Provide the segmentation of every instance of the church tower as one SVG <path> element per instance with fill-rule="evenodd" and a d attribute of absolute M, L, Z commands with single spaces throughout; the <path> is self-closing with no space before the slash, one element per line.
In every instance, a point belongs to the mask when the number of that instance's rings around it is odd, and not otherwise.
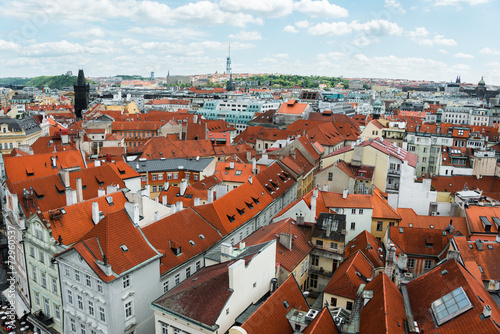
<path fill-rule="evenodd" d="M 75 108 L 75 115 L 78 121 L 82 119 L 82 114 L 83 110 L 87 109 L 89 100 L 90 90 L 90 85 L 86 81 L 83 70 L 81 68 L 79 71 L 76 85 L 74 85 L 75 101 L 74 110 Z"/>

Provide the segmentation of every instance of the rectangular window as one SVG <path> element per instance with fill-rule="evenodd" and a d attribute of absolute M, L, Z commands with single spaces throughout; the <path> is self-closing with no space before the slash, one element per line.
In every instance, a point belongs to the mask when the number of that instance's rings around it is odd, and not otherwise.
<path fill-rule="evenodd" d="M 191 268 L 189 267 L 185 269 L 186 273 L 186 278 L 189 278 L 191 275 Z"/>
<path fill-rule="evenodd" d="M 124 289 L 129 287 L 130 285 L 130 277 L 128 274 L 126 275 L 122 278 L 123 287 Z"/>
<path fill-rule="evenodd" d="M 383 223 L 382 221 L 378 221 L 377 224 L 377 231 L 382 231 L 383 229 Z"/>
<path fill-rule="evenodd" d="M 103 307 L 99 307 L 100 319 L 100 321 L 105 322 L 105 311 Z"/>
<path fill-rule="evenodd" d="M 41 284 L 43 288 L 46 288 L 47 286 L 46 274 L 45 272 L 41 272 Z"/>
<path fill-rule="evenodd" d="M 168 292 L 169 288 L 169 282 L 168 280 L 164 282 L 163 285 L 163 291 L 164 293 Z"/>
<path fill-rule="evenodd" d="M 78 282 L 80 282 L 80 272 L 76 270 L 75 271 L 75 280 Z"/>
<path fill-rule="evenodd" d="M 40 296 L 38 292 L 35 292 L 35 301 L 36 305 L 40 305 Z"/>
<path fill-rule="evenodd" d="M 172 179 L 172 175 L 173 174 L 169 173 L 167 175 L 167 180 L 171 180 Z"/>
<path fill-rule="evenodd" d="M 363 209 L 359 209 L 359 214 L 362 215 L 363 213 Z"/>
<path fill-rule="evenodd" d="M 178 173 L 173 173 L 173 177 L 174 179 L 178 179 Z"/>
<path fill-rule="evenodd" d="M 351 227 L 350 228 L 351 230 L 355 230 L 355 222 L 351 222 Z"/>
<path fill-rule="evenodd" d="M 201 261 L 200 260 L 196 262 L 196 271 L 199 271 L 201 268 Z"/>
<path fill-rule="evenodd" d="M 52 291 L 56 296 L 57 294 L 57 279 L 52 277 Z"/>
<path fill-rule="evenodd" d="M 408 269 L 414 269 L 415 261 L 415 259 L 408 259 L 407 264 Z"/>
<path fill-rule="evenodd" d="M 92 301 L 88 301 L 88 305 L 89 315 L 94 316 L 94 303 Z"/>
<path fill-rule="evenodd" d="M 71 326 L 71 330 L 72 332 L 76 332 L 76 323 L 74 318 L 71 318 L 70 320 Z"/>
<path fill-rule="evenodd" d="M 37 282 L 37 274 L 36 267 L 34 266 L 32 266 L 32 277 L 33 275 L 32 280 L 35 282 Z"/>
<path fill-rule="evenodd" d="M 316 245 L 322 247 L 323 245 L 323 240 L 321 240 L 317 239 L 316 241 Z"/>
<path fill-rule="evenodd" d="M 70 274 L 70 270 L 67 266 L 65 269 L 65 276 L 70 277 L 71 275 Z"/>
<path fill-rule="evenodd" d="M 338 249 L 338 244 L 334 242 L 331 242 L 330 244 L 330 248 L 336 250 Z"/>
<path fill-rule="evenodd" d="M 55 317 L 55 318 L 60 319 L 60 306 L 56 305 L 54 305 Z"/>
<path fill-rule="evenodd" d="M 125 318 L 127 318 L 131 317 L 133 313 L 132 308 L 132 301 L 125 303 Z"/>
<path fill-rule="evenodd" d="M 318 266 L 319 264 L 319 256 L 317 255 L 312 255 L 311 261 L 311 265 L 314 266 Z"/>
<path fill-rule="evenodd" d="M 157 175 L 156 174 L 152 174 L 152 181 L 156 181 L 157 179 Z"/>
<path fill-rule="evenodd" d="M 30 256 L 33 258 L 35 258 L 35 251 L 34 247 L 30 246 Z"/>
<path fill-rule="evenodd" d="M 97 284 L 97 290 L 99 293 L 103 293 L 103 288 L 102 281 L 98 280 L 96 284 Z"/>
<path fill-rule="evenodd" d="M 177 286 L 180 282 L 180 274 L 176 274 L 175 277 L 175 285 Z"/>
<path fill-rule="evenodd" d="M 198 174 L 193 174 L 194 181 L 198 181 L 199 177 Z"/>
<path fill-rule="evenodd" d="M 73 299 L 72 292 L 71 290 L 67 290 L 67 299 L 69 304 L 73 304 Z"/>
<path fill-rule="evenodd" d="M 86 286 L 91 288 L 92 287 L 91 278 L 89 275 L 85 275 L 86 279 Z"/>
<path fill-rule="evenodd" d="M 41 251 L 40 251 L 39 256 L 39 260 L 41 263 L 45 263 L 44 262 L 45 257 L 43 252 Z"/>
<path fill-rule="evenodd" d="M 353 305 L 353 303 L 348 301 L 346 303 L 346 309 L 350 311 L 352 311 Z"/>
<path fill-rule="evenodd" d="M 336 307 L 337 305 L 337 298 L 331 297 L 330 303 L 330 307 Z"/>
<path fill-rule="evenodd" d="M 86 334 L 86 326 L 83 324 L 81 324 L 81 334 Z"/>
<path fill-rule="evenodd" d="M 158 180 L 163 180 L 163 174 L 158 174 Z"/>
<path fill-rule="evenodd" d="M 426 270 L 426 271 L 431 269 L 432 265 L 432 260 L 425 260 L 424 265 L 424 270 Z"/>
<path fill-rule="evenodd" d="M 152 188 L 152 192 L 157 192 L 157 186 L 153 186 Z"/>
<path fill-rule="evenodd" d="M 81 311 L 82 310 L 84 309 L 83 301 L 83 297 L 81 295 L 77 295 L 77 299 L 78 307 Z"/>
<path fill-rule="evenodd" d="M 50 317 L 50 309 L 49 300 L 45 298 L 44 299 L 44 311 L 46 315 Z"/>
<path fill-rule="evenodd" d="M 332 181 L 333 179 L 333 173 L 328 173 L 328 181 Z"/>
<path fill-rule="evenodd" d="M 352 209 L 351 212 L 352 214 L 356 214 L 356 209 Z"/>

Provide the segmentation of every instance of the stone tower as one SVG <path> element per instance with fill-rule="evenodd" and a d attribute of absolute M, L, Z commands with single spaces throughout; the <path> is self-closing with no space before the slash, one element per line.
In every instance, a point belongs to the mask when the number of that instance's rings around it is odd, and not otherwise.
<path fill-rule="evenodd" d="M 83 70 L 81 68 L 79 71 L 76 85 L 74 85 L 75 101 L 75 106 L 74 104 L 75 111 L 75 115 L 78 121 L 82 119 L 82 111 L 88 108 L 89 97 L 90 85 L 86 81 Z"/>

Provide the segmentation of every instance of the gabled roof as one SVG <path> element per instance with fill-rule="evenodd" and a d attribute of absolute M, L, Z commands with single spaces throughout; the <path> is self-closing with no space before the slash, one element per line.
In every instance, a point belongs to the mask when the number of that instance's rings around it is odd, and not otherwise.
<path fill-rule="evenodd" d="M 393 209 L 383 197 L 379 189 L 375 188 L 373 192 L 372 198 L 373 204 L 373 212 L 372 217 L 375 218 L 401 220 L 401 218 L 397 211 Z"/>
<path fill-rule="evenodd" d="M 343 194 L 330 192 L 320 191 L 318 196 L 321 197 L 324 203 L 327 208 L 352 208 L 373 209 L 373 203 L 371 195 L 357 194 L 349 194 L 344 200 Z"/>
<path fill-rule="evenodd" d="M 293 99 L 286 102 L 282 103 L 280 107 L 277 112 L 279 114 L 288 114 L 301 115 L 306 109 L 309 105 L 308 103 L 300 103 Z"/>
<path fill-rule="evenodd" d="M 210 189 L 221 182 L 220 178 L 219 173 L 214 173 L 214 175 L 206 177 L 205 178 L 192 184 L 189 186 L 195 189 L 206 190 Z"/>
<path fill-rule="evenodd" d="M 305 311 L 309 311 L 309 307 L 293 275 L 290 275 L 285 281 L 241 326 L 248 334 L 293 334 L 294 332 L 286 317 L 287 313 L 293 308 Z"/>
<path fill-rule="evenodd" d="M 360 324 L 359 333 L 382 334 L 405 333 L 405 328 L 406 316 L 403 297 L 396 286 L 385 273 L 381 273 L 365 286 L 365 291 L 373 291 L 373 296 L 361 310 L 360 319 Z"/>
<path fill-rule="evenodd" d="M 491 280 L 500 281 L 500 244 L 495 242 L 484 243 L 480 241 L 468 241 L 465 237 L 459 236 L 455 236 L 454 239 L 455 244 L 465 267 L 478 281 L 487 281 Z"/>
<path fill-rule="evenodd" d="M 127 199 L 121 190 L 112 194 L 107 195 L 87 200 L 79 203 L 64 207 L 63 210 L 59 209 L 44 212 L 42 217 L 47 228 L 51 229 L 51 234 L 54 240 L 59 241 L 60 235 L 62 244 L 68 246 L 78 241 L 96 225 L 92 220 L 92 206 L 94 202 L 98 204 L 99 211 L 105 216 L 109 213 L 123 209 Z"/>
<path fill-rule="evenodd" d="M 500 231 L 500 227 L 493 221 L 492 217 L 500 217 L 500 207 L 484 206 L 480 206 L 472 205 L 465 209 L 468 224 L 471 235 L 485 233 L 485 229 L 481 220 L 481 217 L 486 217 L 490 221 L 491 225 L 491 232 L 486 234 L 492 234 L 492 237 L 496 237 L 496 236 Z"/>
<path fill-rule="evenodd" d="M 252 164 L 248 164 L 231 162 L 218 162 L 215 169 L 218 174 L 223 182 L 228 182 L 243 183 L 247 182 L 249 177 L 253 175 Z M 233 168 L 230 167 L 233 166 Z"/>
<path fill-rule="evenodd" d="M 80 151 L 62 151 L 62 152 L 32 155 L 11 157 L 7 156 L 3 156 L 5 167 L 6 175 L 9 180 L 14 183 L 26 180 L 34 179 L 50 175 L 58 174 L 60 168 L 67 168 L 76 167 L 85 168 L 85 163 Z M 51 158 L 55 158 L 56 167 L 52 169 L 52 162 Z"/>
<path fill-rule="evenodd" d="M 459 232 L 463 235 L 468 237 L 469 235 L 466 219 L 465 217 L 432 216 L 422 215 L 417 215 L 413 209 L 409 208 L 398 208 L 398 213 L 401 217 L 401 221 L 399 222 L 399 226 L 402 227 L 430 228 L 434 228 L 440 230 L 447 229 L 451 222 L 454 228 L 454 230 Z"/>
<path fill-rule="evenodd" d="M 291 273 L 304 259 L 310 253 L 313 248 L 310 244 L 307 238 L 299 227 L 295 223 L 294 219 L 288 218 L 277 222 L 270 224 L 259 229 L 243 240 L 247 246 L 260 244 L 272 240 L 277 239 L 276 259 L 277 263 Z M 280 238 L 281 233 L 291 234 L 292 238 L 292 248 L 288 249 L 284 245 L 280 243 Z"/>
<path fill-rule="evenodd" d="M 388 236 L 393 244 L 396 246 L 397 254 L 401 252 L 411 256 L 412 255 L 416 255 L 442 258 L 446 256 L 446 252 L 448 248 L 450 239 L 453 236 L 444 230 L 428 228 L 414 228 L 406 227 L 388 226 Z"/>
<path fill-rule="evenodd" d="M 150 224 L 146 226 L 142 229 L 149 242 L 164 255 L 161 259 L 160 272 L 162 274 L 175 267 L 204 252 L 222 238 L 215 228 L 192 209 L 188 208 Z M 180 246 L 180 254 L 176 255 L 174 249 Z"/>
<path fill-rule="evenodd" d="M 55 151 L 57 152 L 77 150 L 76 144 L 72 142 L 63 145 L 60 136 L 52 136 L 50 137 L 40 137 L 30 146 L 34 153 L 35 154 L 51 154 Z"/>
<path fill-rule="evenodd" d="M 431 185 L 438 191 L 442 191 L 454 193 L 460 191 L 464 190 L 465 186 L 472 190 L 477 189 L 483 190 L 484 193 L 500 193 L 500 178 L 492 176 L 484 176 L 479 179 L 477 177 L 473 176 L 453 175 L 455 176 L 441 176 L 432 178 Z"/>
<path fill-rule="evenodd" d="M 107 262 L 111 266 L 112 272 L 119 275 L 147 261 L 160 256 L 156 250 L 151 246 L 141 232 L 139 227 L 134 226 L 125 210 L 125 209 L 110 213 L 106 216 L 85 235 L 80 241 L 57 256 L 59 256 L 73 249 L 77 251 L 100 278 L 104 281 L 110 281 L 116 278 L 114 275 L 107 276 L 95 262 L 99 261 L 103 262 L 105 254 Z"/>
<path fill-rule="evenodd" d="M 123 161 L 115 161 L 114 163 L 110 163 L 108 164 L 122 180 L 126 180 L 132 178 L 140 177 L 140 174 L 137 172 L 130 166 L 125 162 Z"/>
<path fill-rule="evenodd" d="M 337 328 L 330 312 L 327 307 L 324 307 L 311 323 L 307 326 L 303 332 L 303 334 L 338 334 L 339 332 Z"/>
<path fill-rule="evenodd" d="M 361 251 L 367 258 L 371 262 L 374 267 L 385 267 L 385 261 L 382 249 L 382 243 L 368 231 L 364 230 L 354 238 L 346 245 L 345 250 L 345 256 L 346 258 L 357 251 Z"/>
<path fill-rule="evenodd" d="M 216 326 L 216 322 L 223 310 L 233 292 L 229 287 L 229 266 L 237 261 L 230 261 L 232 262 L 218 264 L 203 268 L 194 275 L 152 303 L 154 306 L 209 326 Z"/>
<path fill-rule="evenodd" d="M 451 259 L 437 266 L 426 273 L 413 280 L 407 284 L 408 293 L 414 318 L 417 323 L 420 330 L 426 333 L 498 333 L 500 330 L 500 310 L 491 296 L 486 290 L 482 283 L 478 282 L 472 275 L 455 260 Z M 458 315 L 441 325 L 436 326 L 431 309 L 431 304 L 461 286 L 473 307 L 463 313 Z M 485 305 L 489 305 L 492 311 L 491 316 L 483 319 L 479 316 L 483 311 Z"/>
<path fill-rule="evenodd" d="M 200 140 L 174 141 L 170 140 L 165 137 L 152 137 L 144 143 L 137 147 L 129 150 L 129 155 L 138 154 L 138 158 L 153 159 L 158 159 L 165 158 L 163 159 L 182 158 L 194 158 L 198 156 L 203 157 L 214 156 L 215 152 L 213 148 L 210 140 Z"/>
<path fill-rule="evenodd" d="M 274 199 L 279 197 L 294 185 L 295 181 L 291 174 L 285 171 L 279 164 L 275 162 L 262 171 L 254 177 L 264 188 L 269 195 Z"/>
<path fill-rule="evenodd" d="M 374 267 L 363 254 L 362 252 L 357 251 L 344 261 L 337 269 L 325 288 L 324 291 L 326 293 L 351 299 L 356 299 L 358 289 L 361 284 L 365 284 L 369 281 L 367 279 L 372 278 Z"/>

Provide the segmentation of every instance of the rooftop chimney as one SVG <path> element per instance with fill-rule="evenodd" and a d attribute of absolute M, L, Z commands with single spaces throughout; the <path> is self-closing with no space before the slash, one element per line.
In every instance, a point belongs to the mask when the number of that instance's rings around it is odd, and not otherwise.
<path fill-rule="evenodd" d="M 293 249 L 292 248 L 292 243 L 293 237 L 291 234 L 282 232 L 280 234 L 280 240 L 279 240 L 282 245 L 289 250 Z"/>
<path fill-rule="evenodd" d="M 180 196 L 184 196 L 187 188 L 187 179 L 183 179 L 180 183 Z"/>
<path fill-rule="evenodd" d="M 77 195 L 76 191 L 71 189 L 72 188 L 67 188 L 65 192 L 66 196 L 66 205 L 69 206 L 74 204 L 77 203 Z"/>
<path fill-rule="evenodd" d="M 154 214 L 154 220 L 155 222 L 159 220 L 160 219 L 160 215 L 158 211 L 157 210 Z"/>
<path fill-rule="evenodd" d="M 76 186 L 77 198 L 77 202 L 79 203 L 83 201 L 83 191 L 82 180 L 81 178 L 77 178 L 76 181 Z"/>
<path fill-rule="evenodd" d="M 178 201 L 176 204 L 176 208 L 178 212 L 182 211 L 183 209 L 183 203 L 182 201 Z"/>
<path fill-rule="evenodd" d="M 170 214 L 175 214 L 176 212 L 176 206 L 177 205 L 173 204 L 171 205 L 170 206 Z"/>
<path fill-rule="evenodd" d="M 343 191 L 343 195 L 342 197 L 343 199 L 347 199 L 349 193 L 348 189 L 344 189 Z"/>
<path fill-rule="evenodd" d="M 196 197 L 195 199 L 194 197 L 194 202 L 193 206 L 199 206 L 200 204 L 200 198 Z"/>
<path fill-rule="evenodd" d="M 214 191 L 213 189 L 209 189 L 207 190 L 208 204 L 213 203 L 214 199 Z"/>
<path fill-rule="evenodd" d="M 66 188 L 70 188 L 70 180 L 69 171 L 65 169 L 61 169 L 59 172 L 60 175 L 63 183 Z"/>
<path fill-rule="evenodd" d="M 92 205 L 92 220 L 94 224 L 97 224 L 99 221 L 99 216 L 100 218 L 99 211 L 99 206 L 97 202 L 93 202 Z"/>
<path fill-rule="evenodd" d="M 232 162 L 231 160 L 229 168 L 232 169 L 236 168 L 235 167 L 233 160 Z"/>
<path fill-rule="evenodd" d="M 170 185 L 168 181 L 167 180 L 164 184 L 164 189 L 163 187 L 164 191 L 167 191 L 168 190 Z"/>
<path fill-rule="evenodd" d="M 168 202 L 167 201 L 167 195 L 163 195 L 162 198 L 162 204 L 165 206 L 167 206 Z"/>
<path fill-rule="evenodd" d="M 118 186 L 116 185 L 108 185 L 107 188 L 107 193 L 108 195 L 113 193 L 117 191 L 118 190 Z"/>
<path fill-rule="evenodd" d="M 99 188 L 98 191 L 98 197 L 104 196 L 106 195 L 106 191 L 102 188 Z"/>
<path fill-rule="evenodd" d="M 127 213 L 132 221 L 134 225 L 138 226 L 139 225 L 140 217 L 140 212 L 139 203 L 126 202 L 125 204 L 125 208 Z"/>
<path fill-rule="evenodd" d="M 483 316 L 486 318 L 491 316 L 492 310 L 491 306 L 489 305 L 484 305 L 483 312 Z"/>
<path fill-rule="evenodd" d="M 248 179 L 248 182 L 251 184 L 253 184 L 253 180 L 251 174 Z"/>

